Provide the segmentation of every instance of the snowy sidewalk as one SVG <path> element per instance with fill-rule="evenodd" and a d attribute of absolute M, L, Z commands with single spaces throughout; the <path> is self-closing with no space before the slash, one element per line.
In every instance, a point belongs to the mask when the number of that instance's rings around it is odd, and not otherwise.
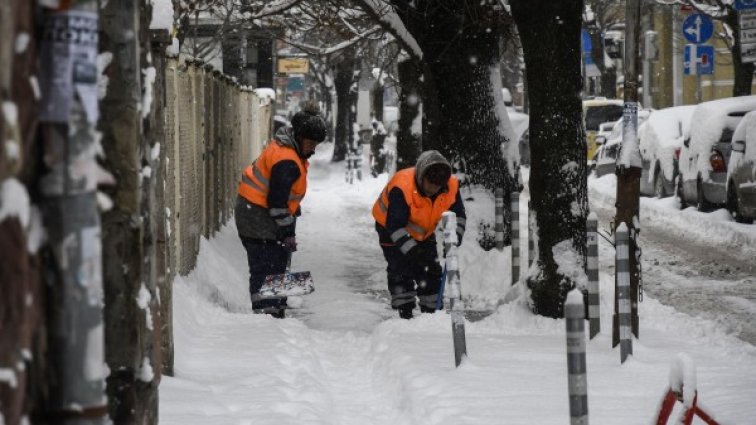
<path fill-rule="evenodd" d="M 250 314 L 245 256 L 231 224 L 210 241 L 203 239 L 197 268 L 188 276 L 176 280 L 174 289 L 175 377 L 163 377 L 160 389 L 160 424 L 320 424 L 324 425 L 559 424 L 568 422 L 567 382 L 564 321 L 533 316 L 525 306 L 514 303 L 500 306 L 492 316 L 467 326 L 468 360 L 458 369 L 454 368 L 450 320 L 447 314 L 422 315 L 410 321 L 399 320 L 388 306 L 384 274 L 385 264 L 376 240 L 370 209 L 386 178 L 370 178 L 351 186 L 343 182 L 343 164 L 330 164 L 328 152 L 319 152 L 311 167 L 310 183 L 297 233 L 301 249 L 294 257 L 293 270 L 313 270 L 317 292 L 304 298 L 303 307 L 284 320 Z M 604 272 L 601 277 L 603 333 L 588 343 L 589 410 L 592 424 L 648 424 L 665 390 L 670 364 L 677 352 L 687 352 L 697 363 L 700 400 L 721 423 L 748 424 L 756 417 L 756 348 L 725 334 L 713 323 L 683 315 L 648 298 L 641 305 L 642 340 L 635 340 L 633 357 L 621 367 L 618 350 L 611 350 L 609 327 L 613 298 L 613 278 Z M 467 205 L 473 218 L 461 254 L 463 291 L 476 304 L 494 306 L 508 289 L 506 253 L 484 252 L 474 243 L 478 217 L 491 218 L 493 201 L 479 198 Z"/>

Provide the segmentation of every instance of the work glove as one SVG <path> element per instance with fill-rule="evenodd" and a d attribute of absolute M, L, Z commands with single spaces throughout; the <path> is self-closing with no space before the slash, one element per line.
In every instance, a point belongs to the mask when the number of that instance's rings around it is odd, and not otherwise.
<path fill-rule="evenodd" d="M 297 251 L 297 244 L 295 236 L 287 236 L 289 237 L 286 237 L 281 241 L 281 245 L 289 252 L 293 252 Z"/>
<path fill-rule="evenodd" d="M 441 268 L 437 258 L 436 245 L 435 239 L 429 239 L 424 241 L 420 242 L 407 253 L 407 258 L 412 264 L 421 269 L 426 271 L 427 274 L 441 276 Z"/>

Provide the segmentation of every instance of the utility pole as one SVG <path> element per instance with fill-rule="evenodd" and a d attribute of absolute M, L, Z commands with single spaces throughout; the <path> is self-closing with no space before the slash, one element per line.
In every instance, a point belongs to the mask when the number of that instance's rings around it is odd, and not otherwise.
<path fill-rule="evenodd" d="M 112 53 L 112 60 L 106 70 L 109 83 L 106 95 L 101 102 L 102 116 L 99 127 L 102 132 L 102 145 L 105 151 L 104 166 L 116 177 L 117 185 L 105 190 L 114 201 L 112 208 L 103 214 L 103 275 L 105 283 L 106 357 L 110 371 L 107 381 L 107 391 L 110 398 L 110 415 L 114 424 L 157 424 L 157 387 L 160 375 L 160 364 L 155 343 L 160 324 L 155 306 L 157 298 L 155 291 L 153 218 L 150 213 L 152 193 L 149 187 L 157 171 L 144 172 L 151 159 L 149 140 L 145 135 L 143 109 L 147 105 L 143 103 L 143 79 L 146 74 L 146 50 L 151 47 L 144 42 L 150 10 L 146 0 L 122 1 L 100 2 L 101 30 L 104 39 L 101 44 L 104 51 Z"/>
<path fill-rule="evenodd" d="M 103 312 L 103 290 L 100 224 L 96 195 L 97 181 L 95 124 L 98 120 L 97 85 L 98 23 L 97 0 L 76 0 L 44 9 L 40 58 L 40 86 L 42 97 L 39 111 L 43 144 L 45 172 L 40 181 L 45 223 L 54 257 L 48 320 L 50 364 L 51 368 L 49 422 L 61 424 L 103 424 L 107 422 L 107 401 L 105 395 L 105 378 L 108 373 L 105 366 Z"/>
<path fill-rule="evenodd" d="M 639 218 L 641 163 L 637 134 L 639 41 L 640 29 L 640 0 L 626 0 L 625 50 L 623 128 L 623 136 L 621 154 L 616 168 L 617 182 L 616 211 L 614 229 L 624 222 L 629 232 L 629 258 L 631 315 L 631 324 L 633 335 L 639 336 L 638 306 L 640 273 L 639 261 L 640 250 L 638 246 Z M 615 276 L 615 310 L 613 318 L 613 347 L 619 343 L 618 301 L 617 280 Z"/>

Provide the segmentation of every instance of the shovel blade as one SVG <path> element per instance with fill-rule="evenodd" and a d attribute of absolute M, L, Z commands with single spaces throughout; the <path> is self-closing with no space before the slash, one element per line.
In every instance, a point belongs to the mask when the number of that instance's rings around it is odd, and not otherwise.
<path fill-rule="evenodd" d="M 279 298 L 283 297 L 305 295 L 314 291 L 314 283 L 310 271 L 304 271 L 302 272 L 286 273 L 266 276 L 265 280 L 259 292 L 260 296 L 267 298 Z"/>

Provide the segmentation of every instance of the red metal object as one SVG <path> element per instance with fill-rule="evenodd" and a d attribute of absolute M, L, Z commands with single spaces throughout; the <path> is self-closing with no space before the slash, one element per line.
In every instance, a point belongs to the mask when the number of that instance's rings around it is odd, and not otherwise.
<path fill-rule="evenodd" d="M 663 401 L 656 421 L 656 425 L 666 425 L 669 418 L 674 408 L 675 401 L 680 400 L 681 402 L 681 394 L 675 393 L 672 389 L 668 389 Z M 691 425 L 694 416 L 697 416 L 709 425 L 720 425 L 712 417 L 701 409 L 697 404 L 697 392 L 694 397 L 692 405 L 684 412 L 682 425 Z"/>

